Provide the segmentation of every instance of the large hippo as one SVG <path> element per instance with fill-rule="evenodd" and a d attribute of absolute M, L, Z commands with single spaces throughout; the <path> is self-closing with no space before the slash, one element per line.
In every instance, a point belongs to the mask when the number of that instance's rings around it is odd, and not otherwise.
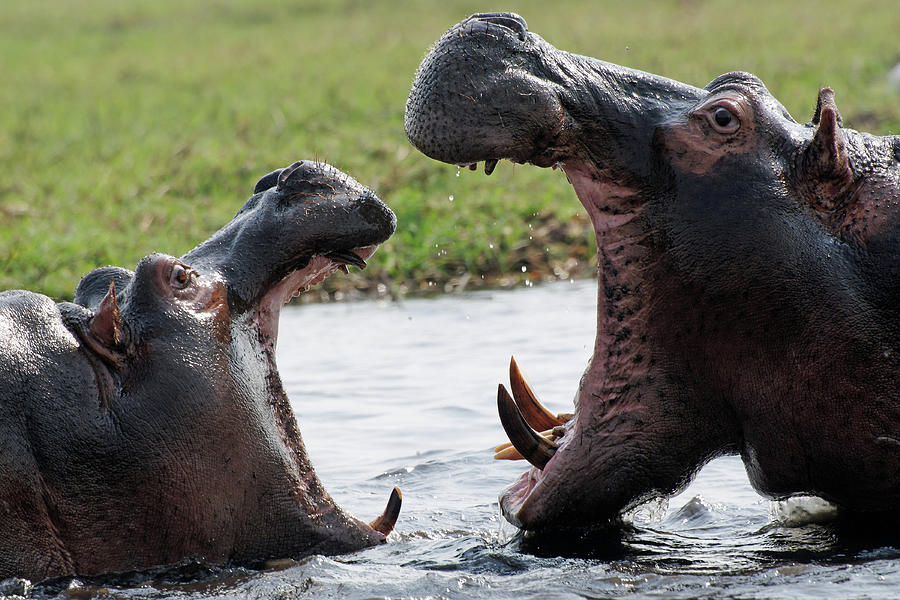
<path fill-rule="evenodd" d="M 16 576 L 37 580 L 53 576 L 130 570 L 194 559 L 218 563 L 254 563 L 270 558 L 346 552 L 383 542 L 396 520 L 401 498 L 395 489 L 384 514 L 369 525 L 352 518 L 335 504 L 314 473 L 276 367 L 275 354 L 280 308 L 295 295 L 349 264 L 360 266 L 395 229 L 395 216 L 373 193 L 333 167 L 315 162 L 299 162 L 261 178 L 251 197 L 230 223 L 181 258 L 155 253 L 141 260 L 133 271 L 109 266 L 91 272 L 81 281 L 73 303 L 56 303 L 46 296 L 19 290 L 0 293 L 0 528 L 0 578 Z"/>
<path fill-rule="evenodd" d="M 439 40 L 418 69 L 406 107 L 406 133 L 413 144 L 431 158 L 461 166 L 485 162 L 488 174 L 500 159 L 562 169 L 591 218 L 596 234 L 599 263 L 598 323 L 594 352 L 576 393 L 574 415 L 552 415 L 541 409 L 512 364 L 512 397 L 502 385 L 497 398 L 503 424 L 516 450 L 535 466 L 501 495 L 501 509 L 508 520 L 529 531 L 601 523 L 653 496 L 668 495 L 684 487 L 698 469 L 716 455 L 740 453 L 753 486 L 767 497 L 815 494 L 853 511 L 895 510 L 900 501 L 900 136 L 879 137 L 843 128 L 830 88 L 820 90 L 811 124 L 798 124 L 754 75 L 732 71 L 701 88 L 559 50 L 531 32 L 518 14 L 478 14 L 453 27 Z"/>

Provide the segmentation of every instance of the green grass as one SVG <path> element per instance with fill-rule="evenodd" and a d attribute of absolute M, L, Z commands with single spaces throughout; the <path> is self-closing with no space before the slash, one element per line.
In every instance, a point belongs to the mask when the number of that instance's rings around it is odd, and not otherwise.
<path fill-rule="evenodd" d="M 808 1 L 554 2 L 272 1 L 96 0 L 50 1 L 4 2 L 0 16 L 0 289 L 25 288 L 68 299 L 82 274 L 101 264 L 133 265 L 153 250 L 180 255 L 225 223 L 248 196 L 258 176 L 300 158 L 326 159 L 373 189 L 398 213 L 399 229 L 364 274 L 372 280 L 415 289 L 441 288 L 468 272 L 470 286 L 485 279 L 551 276 L 553 268 L 570 261 L 556 276 L 579 275 L 590 250 L 590 235 L 575 216 L 581 207 L 559 173 L 502 163 L 491 179 L 428 160 L 407 145 L 402 126 L 404 104 L 415 69 L 429 46 L 449 27 L 472 12 L 513 9 L 526 17 L 531 28 L 556 46 L 699 85 L 730 69 L 754 71 L 799 121 L 810 118 L 819 86 L 833 86 L 846 125 L 880 134 L 900 133 L 900 97 L 886 85 L 886 73 L 900 58 L 900 14 L 894 1 Z M 533 232 L 567 229 L 561 241 Z"/>

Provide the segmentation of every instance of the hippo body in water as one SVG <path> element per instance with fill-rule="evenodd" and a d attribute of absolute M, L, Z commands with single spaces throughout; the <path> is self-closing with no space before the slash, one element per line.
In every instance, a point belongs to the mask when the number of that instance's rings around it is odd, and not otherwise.
<path fill-rule="evenodd" d="M 0 293 L 0 556 L 0 578 L 16 576 L 37 580 L 54 576 L 131 570 L 195 559 L 216 563 L 253 563 L 271 558 L 351 551 L 382 542 L 392 528 L 400 505 L 396 490 L 385 513 L 370 526 L 347 515 L 330 498 L 312 468 L 274 361 L 280 307 L 295 295 L 349 264 L 360 266 L 395 229 L 395 215 L 368 190 L 331 166 L 304 161 L 265 176 L 257 185 L 253 195 L 229 224 L 181 258 L 156 253 L 141 260 L 134 271 L 116 267 L 97 268 L 81 281 L 73 303 L 56 303 L 45 296 L 21 290 Z"/>
<path fill-rule="evenodd" d="M 722 75 L 701 89 L 651 74 L 560 51 L 528 30 L 523 18 L 507 12 L 472 16 L 442 36 L 419 68 L 406 107 L 406 133 L 413 144 L 431 158 L 465 167 L 484 161 L 488 175 L 500 159 L 563 169 L 596 229 L 599 279 L 597 335 L 593 355 L 576 392 L 574 415 L 553 416 L 539 406 L 514 363 L 511 367 L 512 396 L 501 386 L 497 397 L 502 421 L 516 451 L 535 466 L 500 496 L 505 518 L 526 530 L 548 530 L 606 522 L 643 500 L 680 491 L 703 464 L 718 455 L 740 453 L 754 488 L 770 498 L 817 494 L 850 511 L 896 510 L 900 497 L 900 136 L 879 137 L 843 128 L 830 89 L 821 89 L 812 123 L 798 124 L 755 76 L 738 72 Z"/>

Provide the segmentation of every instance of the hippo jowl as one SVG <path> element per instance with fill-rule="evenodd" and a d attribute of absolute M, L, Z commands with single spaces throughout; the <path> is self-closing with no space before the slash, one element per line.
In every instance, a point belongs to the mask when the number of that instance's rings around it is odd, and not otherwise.
<path fill-rule="evenodd" d="M 194 558 L 216 563 L 251 563 L 269 558 L 343 552 L 382 542 L 393 526 L 399 510 L 399 492 L 394 490 L 385 513 L 370 525 L 354 519 L 336 506 L 313 471 L 274 361 L 280 308 L 293 296 L 349 264 L 360 266 L 395 229 L 395 216 L 372 192 L 330 165 L 300 161 L 261 178 L 248 201 L 230 223 L 181 258 L 156 253 L 141 260 L 134 271 L 108 266 L 89 273 L 77 287 L 74 303 L 56 303 L 46 296 L 20 290 L 0 293 L 0 517 L 0 578 L 14 575 L 36 579 L 68 574 L 89 574 L 136 569 Z"/>
<path fill-rule="evenodd" d="M 735 71 L 718 77 L 702 89 L 648 73 L 561 51 L 529 31 L 524 19 L 510 12 L 475 15 L 450 29 L 426 56 L 416 75 L 406 108 L 406 131 L 411 142 L 429 157 L 463 166 L 484 161 L 488 175 L 500 159 L 562 168 L 596 229 L 599 278 L 597 333 L 594 352 L 576 393 L 574 415 L 551 415 L 538 406 L 514 364 L 511 369 L 512 396 L 501 386 L 497 397 L 501 418 L 514 447 L 535 466 L 501 495 L 501 508 L 509 521 L 531 530 L 599 523 L 646 499 L 680 490 L 703 463 L 720 454 L 740 453 L 755 489 L 774 498 L 813 493 L 851 510 L 896 510 L 900 491 L 900 136 L 879 137 L 843 128 L 831 89 L 821 89 L 810 124 L 798 124 L 755 76 Z"/>

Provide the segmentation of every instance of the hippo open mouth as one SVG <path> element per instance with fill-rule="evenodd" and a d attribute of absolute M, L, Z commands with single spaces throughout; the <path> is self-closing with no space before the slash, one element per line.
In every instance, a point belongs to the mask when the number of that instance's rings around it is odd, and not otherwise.
<path fill-rule="evenodd" d="M 348 273 L 348 265 L 363 269 L 379 244 L 391 235 L 396 225 L 395 216 L 374 194 L 347 175 L 327 164 L 300 161 L 264 176 L 255 186 L 253 196 L 226 227 L 181 258 L 189 267 L 205 273 L 211 281 L 223 279 L 228 292 L 233 334 L 236 328 L 255 330 L 258 343 L 268 365 L 269 374 L 266 378 L 270 393 L 282 407 L 275 413 L 286 442 L 301 457 L 299 472 L 308 480 L 314 476 L 303 449 L 299 431 L 288 407 L 289 402 L 277 373 L 275 358 L 281 308 L 290 301 L 339 270 Z M 384 513 L 367 527 L 382 540 L 394 527 L 401 505 L 400 490 L 394 487 Z"/>
<path fill-rule="evenodd" d="M 651 121 L 673 105 L 697 101 L 702 91 L 674 82 L 557 50 L 528 30 L 524 19 L 508 12 L 472 16 L 447 32 L 422 62 L 407 103 L 406 128 L 411 143 L 433 158 L 474 169 L 483 160 L 485 173 L 491 175 L 500 159 L 562 169 L 591 218 L 596 231 L 600 263 L 598 326 L 594 357 L 582 381 L 573 414 L 554 415 L 540 405 L 513 360 L 510 365 L 511 396 L 501 384 L 498 389 L 498 412 L 511 443 L 497 446 L 497 458 L 524 459 L 534 465 L 501 495 L 502 514 L 515 525 L 530 529 L 595 522 L 615 514 L 624 503 L 613 497 L 606 506 L 598 506 L 592 488 L 572 480 L 575 473 L 589 473 L 598 457 L 584 449 L 591 442 L 585 432 L 595 429 L 591 407 L 631 386 L 635 377 L 648 372 L 638 343 L 625 350 L 622 342 L 641 335 L 642 299 L 639 295 L 644 232 L 635 226 L 644 203 L 638 193 L 643 186 L 635 151 L 624 144 L 620 137 L 591 124 L 622 120 L 608 117 L 622 104 L 639 103 L 642 113 L 624 120 L 633 145 L 649 144 L 653 129 L 637 119 Z M 607 80 L 635 80 L 635 98 L 617 99 L 615 86 L 589 85 L 598 75 Z M 633 435 L 626 427 L 610 428 L 610 436 Z M 636 504 L 652 493 L 648 491 L 628 503 Z M 653 87 L 664 93 L 646 94 Z"/>
<path fill-rule="evenodd" d="M 411 143 L 433 159 L 474 169 L 482 160 L 489 176 L 500 159 L 562 169 L 592 221 L 597 241 L 599 285 L 596 340 L 593 355 L 579 385 L 573 415 L 554 415 L 539 405 L 513 362 L 509 373 L 513 394 L 500 385 L 497 408 L 511 444 L 498 447 L 498 458 L 525 458 L 534 466 L 500 496 L 504 517 L 521 528 L 536 530 L 601 523 L 650 498 L 683 489 L 699 467 L 718 454 L 741 453 L 754 487 L 772 498 L 810 492 L 855 509 L 884 508 L 900 500 L 900 457 L 883 441 L 900 433 L 898 334 L 900 186 L 900 137 L 877 138 L 842 128 L 831 90 L 821 90 L 812 124 L 798 124 L 755 76 L 738 72 L 722 75 L 701 89 L 662 77 L 558 50 L 530 30 L 522 18 L 509 12 L 473 15 L 445 33 L 426 56 L 417 73 L 406 105 L 405 128 Z"/>
<path fill-rule="evenodd" d="M 376 245 L 344 251 L 333 251 L 325 255 L 316 256 L 309 260 L 307 265 L 289 274 L 264 295 L 260 301 L 256 316 L 260 333 L 266 347 L 274 350 L 277 344 L 278 326 L 281 307 L 324 280 L 338 270 L 348 274 L 347 264 L 363 269 L 366 265 L 366 260 L 376 251 Z"/>

